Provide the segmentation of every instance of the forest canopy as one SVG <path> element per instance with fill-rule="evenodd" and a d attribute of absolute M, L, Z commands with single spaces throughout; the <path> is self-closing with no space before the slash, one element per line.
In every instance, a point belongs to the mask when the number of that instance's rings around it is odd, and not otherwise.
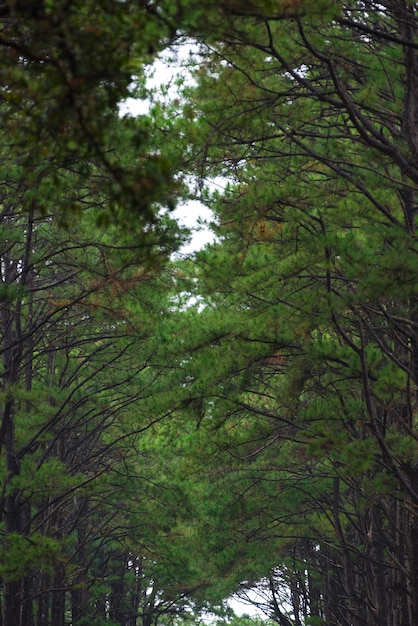
<path fill-rule="evenodd" d="M 418 174 L 418 4 L 408 0 L 348 2 L 307 0 L 90 2 L 0 2 L 1 162 L 1 233 L 0 626 L 168 626 L 200 623 L 212 611 L 221 623 L 246 626 L 249 618 L 236 618 L 226 604 L 232 593 L 253 598 L 267 621 L 282 626 L 414 626 L 418 621 L 418 444 L 417 440 L 418 328 L 416 215 Z M 197 199 L 212 210 L 214 241 L 192 255 L 180 253 L 186 234 L 173 218 L 172 208 L 188 199 Z M 172 99 L 152 94 L 146 82 L 147 69 L 160 54 L 172 54 L 185 41 L 194 43 Z M 149 113 L 136 117 L 120 114 L 120 104 L 131 96 L 151 101 Z"/>

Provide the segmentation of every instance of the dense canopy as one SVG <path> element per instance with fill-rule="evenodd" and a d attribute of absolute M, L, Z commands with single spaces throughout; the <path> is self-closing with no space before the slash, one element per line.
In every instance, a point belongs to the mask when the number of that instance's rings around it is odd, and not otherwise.
<path fill-rule="evenodd" d="M 1 231 L 0 626 L 178 626 L 210 619 L 236 626 L 248 626 L 249 618 L 234 617 L 226 602 L 233 593 L 251 600 L 270 626 L 412 626 L 418 622 L 418 445 L 417 437 L 418 317 L 416 215 L 418 204 L 418 4 L 409 0 L 346 2 L 309 0 L 89 2 L 24 2 L 0 1 Z M 214 241 L 187 257 L 180 248 L 188 233 L 173 219 L 173 207 L 191 199 L 202 201 L 212 212 Z M 191 51 L 175 80 L 177 89 L 150 89 L 145 77 L 155 58 L 174 56 L 185 43 Z M 122 102 L 133 96 L 149 102 L 149 112 L 136 117 L 121 113 Z"/>

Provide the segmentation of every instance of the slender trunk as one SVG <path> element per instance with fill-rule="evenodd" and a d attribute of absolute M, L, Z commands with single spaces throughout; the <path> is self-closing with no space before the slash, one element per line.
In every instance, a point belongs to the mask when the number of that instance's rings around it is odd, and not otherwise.
<path fill-rule="evenodd" d="M 5 408 L 2 427 L 3 431 L 3 438 L 6 460 L 6 468 L 8 483 L 19 474 L 19 467 L 15 451 L 14 425 L 13 414 L 13 401 L 8 401 Z M 4 621 L 7 626 L 20 626 L 21 590 L 21 585 L 20 581 L 10 581 L 6 580 L 4 587 Z M 16 534 L 20 533 L 20 524 L 19 495 L 16 491 L 11 489 L 5 500 L 5 527 L 6 535 L 9 539 Z"/>
<path fill-rule="evenodd" d="M 312 571 L 311 567 L 308 567 L 307 574 L 309 606 L 309 616 L 315 619 L 319 623 L 321 616 L 322 618 L 320 589 L 315 578 L 315 572 L 317 569 L 318 565 L 315 561 L 315 569 Z"/>
<path fill-rule="evenodd" d="M 125 626 L 126 621 L 124 607 L 123 608 L 125 593 L 125 582 L 124 578 L 125 570 L 125 564 L 123 561 L 122 564 L 115 568 L 111 574 L 113 579 L 111 586 L 111 592 L 109 596 L 109 619 L 120 626 Z"/>
<path fill-rule="evenodd" d="M 269 580 L 269 584 L 271 595 L 271 608 L 272 608 L 275 620 L 282 626 L 293 626 L 292 624 L 285 614 L 281 610 L 277 598 L 274 582 L 270 576 Z"/>
<path fill-rule="evenodd" d="M 38 580 L 37 599 L 37 605 L 36 626 L 49 626 L 50 600 L 50 593 L 47 591 L 50 587 L 50 582 L 49 578 L 46 574 L 40 573 Z"/>
<path fill-rule="evenodd" d="M 80 619 L 86 615 L 88 604 L 87 567 L 86 562 L 86 552 L 85 545 L 87 536 L 87 532 L 82 518 L 86 516 L 88 511 L 88 502 L 86 498 L 81 503 L 77 515 L 80 519 L 77 531 L 77 540 L 78 544 L 77 553 L 77 560 L 79 568 L 73 583 L 73 588 L 71 592 L 71 599 L 72 621 L 75 625 Z M 77 505 L 77 500 L 75 499 L 73 504 Z"/>
<path fill-rule="evenodd" d="M 34 618 L 33 603 L 33 595 L 32 590 L 33 580 L 32 576 L 25 576 L 22 582 L 22 595 L 21 602 L 22 606 L 21 617 L 21 622 L 22 626 L 35 626 Z"/>
<path fill-rule="evenodd" d="M 4 587 L 4 623 L 8 626 L 21 626 L 20 619 L 20 598 L 21 587 L 20 582 L 7 582 Z"/>
<path fill-rule="evenodd" d="M 65 626 L 65 577 L 63 568 L 58 566 L 55 573 L 53 583 L 53 585 L 51 615 L 51 626 Z"/>

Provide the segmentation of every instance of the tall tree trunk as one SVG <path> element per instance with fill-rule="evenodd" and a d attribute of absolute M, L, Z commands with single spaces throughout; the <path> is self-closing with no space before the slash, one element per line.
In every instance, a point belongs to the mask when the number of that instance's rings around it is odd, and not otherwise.
<path fill-rule="evenodd" d="M 51 611 L 51 626 L 65 626 L 65 582 L 64 569 L 58 565 L 53 580 L 52 602 Z"/>
<path fill-rule="evenodd" d="M 21 601 L 22 605 L 21 620 L 22 626 L 35 626 L 34 618 L 33 603 L 33 594 L 32 592 L 33 578 L 30 574 L 23 579 L 22 584 L 22 596 Z"/>
<path fill-rule="evenodd" d="M 125 618 L 124 603 L 125 592 L 126 593 L 124 576 L 125 572 L 125 562 L 120 558 L 121 563 L 111 571 L 111 576 L 113 580 L 111 584 L 111 592 L 109 598 L 109 619 L 120 626 L 125 626 L 126 622 Z M 117 560 L 118 556 L 115 557 Z"/>
<path fill-rule="evenodd" d="M 50 592 L 46 590 L 50 589 L 50 581 L 49 576 L 41 572 L 38 577 L 37 584 L 37 603 L 36 626 L 49 626 L 50 622 L 49 620 L 50 606 Z"/>

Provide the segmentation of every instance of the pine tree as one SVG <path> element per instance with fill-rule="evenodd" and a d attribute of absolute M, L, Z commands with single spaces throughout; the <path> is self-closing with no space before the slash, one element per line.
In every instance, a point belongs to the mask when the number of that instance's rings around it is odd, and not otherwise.
<path fill-rule="evenodd" d="M 206 178 L 225 176 L 229 182 L 224 192 L 207 197 L 217 221 L 218 242 L 196 256 L 195 277 L 200 304 L 186 313 L 179 334 L 178 378 L 184 405 L 215 442 L 212 447 L 204 444 L 228 478 L 209 475 L 218 492 L 232 494 L 213 514 L 213 535 L 220 538 L 212 549 L 226 556 L 219 559 L 219 571 L 268 576 L 268 569 L 289 573 L 289 588 L 299 588 L 293 595 L 293 621 L 333 624 L 414 624 L 416 620 L 416 497 L 416 272 L 415 211 L 417 175 L 414 90 L 417 83 L 415 55 L 417 20 L 415 5 L 397 0 L 383 5 L 371 2 L 335 7 L 331 18 L 299 15 L 285 22 L 277 16 L 248 18 L 236 13 L 223 40 L 203 47 L 195 85 L 185 90 L 185 116 L 178 125 L 190 138 L 190 151 Z M 258 559 L 252 547 L 259 541 Z"/>

